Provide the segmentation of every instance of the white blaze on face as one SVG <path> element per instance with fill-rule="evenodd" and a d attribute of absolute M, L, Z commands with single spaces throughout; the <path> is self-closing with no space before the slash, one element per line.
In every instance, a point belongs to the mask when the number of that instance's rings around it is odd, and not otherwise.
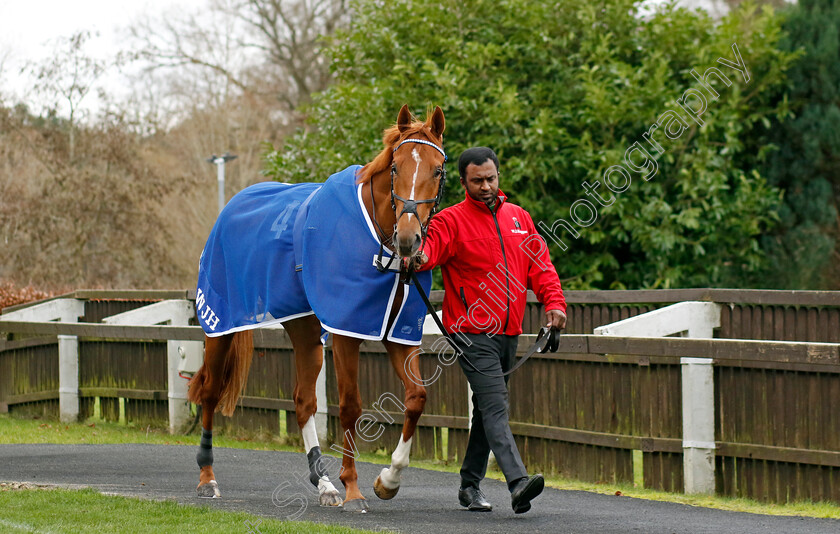
<path fill-rule="evenodd" d="M 419 171 L 419 167 L 421 160 L 418 149 L 415 147 L 412 151 L 412 157 L 416 163 L 416 167 L 414 172 L 412 184 L 412 188 L 410 194 L 409 200 L 414 200 L 415 196 L 416 179 Z M 408 213 L 409 222 L 412 214 Z"/>
<path fill-rule="evenodd" d="M 405 441 L 401 434 L 400 442 L 392 455 L 391 467 L 383 469 L 380 474 L 380 479 L 383 485 L 389 489 L 394 489 L 400 487 L 400 471 L 409 465 L 409 459 L 410 449 L 413 437 Z"/>

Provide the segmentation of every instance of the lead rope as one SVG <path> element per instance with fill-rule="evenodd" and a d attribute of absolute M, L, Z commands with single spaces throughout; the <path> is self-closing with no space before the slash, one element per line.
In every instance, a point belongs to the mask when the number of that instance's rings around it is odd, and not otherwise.
<path fill-rule="evenodd" d="M 493 378 L 502 378 L 513 373 L 520 367 L 535 353 L 539 353 L 556 352 L 559 347 L 559 339 L 560 335 L 559 331 L 554 328 L 542 327 L 538 333 L 536 341 L 524 356 L 509 370 L 498 375 L 489 374 L 477 368 L 456 344 L 450 335 L 445 329 L 435 310 L 418 280 L 414 269 L 409 269 L 408 274 L 416 287 L 422 299 L 442 334 L 459 357 L 469 365 L 473 370 L 482 375 Z"/>

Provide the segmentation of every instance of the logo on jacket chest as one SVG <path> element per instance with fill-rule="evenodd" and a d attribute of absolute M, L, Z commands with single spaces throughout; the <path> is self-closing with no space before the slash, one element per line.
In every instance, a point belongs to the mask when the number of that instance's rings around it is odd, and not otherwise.
<path fill-rule="evenodd" d="M 518 221 L 516 217 L 512 217 L 513 220 L 515 228 L 511 228 L 511 232 L 517 234 L 523 234 L 527 235 L 529 233 L 525 230 L 523 230 L 522 231 L 520 222 Z"/>

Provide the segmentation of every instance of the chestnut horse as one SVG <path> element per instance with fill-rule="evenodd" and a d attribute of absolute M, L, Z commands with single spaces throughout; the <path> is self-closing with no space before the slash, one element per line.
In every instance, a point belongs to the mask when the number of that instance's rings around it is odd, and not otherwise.
<path fill-rule="evenodd" d="M 443 111 L 437 106 L 425 122 L 413 121 L 407 106 L 402 106 L 395 125 L 384 131 L 384 149 L 358 173 L 356 183 L 362 185 L 361 197 L 369 218 L 375 223 L 382 244 L 396 251 L 400 259 L 408 259 L 417 253 L 427 226 L 442 195 L 442 182 L 445 177 L 442 137 L 445 126 Z M 356 424 L 362 411 L 359 383 L 359 350 L 362 339 L 333 333 L 332 351 L 338 386 L 340 421 L 343 428 L 344 452 L 340 477 L 347 495 L 343 501 L 321 465 L 320 450 L 314 420 L 316 409 L 316 380 L 323 364 L 323 347 L 320 340 L 321 324 L 316 315 L 311 314 L 282 323 L 293 344 L 296 369 L 294 396 L 295 410 L 309 462 L 311 483 L 318 487 L 320 505 L 343 505 L 345 510 L 364 512 L 369 508 L 358 484 L 354 458 L 351 453 L 356 436 Z M 253 351 L 252 333 L 249 329 L 215 337 L 206 337 L 204 363 L 190 382 L 189 400 L 202 406 L 202 438 L 197 458 L 200 468 L 198 495 L 204 497 L 218 497 L 220 493 L 212 465 L 212 430 L 215 411 L 231 416 L 247 380 Z M 405 415 L 401 438 L 392 456 L 390 467 L 383 469 L 374 486 L 375 494 L 383 499 L 393 498 L 400 489 L 400 471 L 408 465 L 412 439 L 426 400 L 426 388 L 407 377 L 407 371 L 415 378 L 421 376 L 417 358 L 409 358 L 415 347 L 383 339 L 392 366 L 405 387 Z M 392 306 L 385 333 L 389 331 L 397 315 L 399 306 Z M 404 284 L 400 284 L 392 300 L 403 303 Z"/>

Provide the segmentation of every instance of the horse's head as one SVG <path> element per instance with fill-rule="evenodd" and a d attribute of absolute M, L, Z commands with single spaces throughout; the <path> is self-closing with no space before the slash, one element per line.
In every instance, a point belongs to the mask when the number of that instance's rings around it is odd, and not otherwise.
<path fill-rule="evenodd" d="M 444 165 L 446 158 L 442 145 L 442 135 L 445 128 L 444 114 L 438 106 L 425 122 L 412 122 L 411 115 L 407 105 L 403 105 L 399 113 L 396 126 L 399 134 L 392 147 L 391 179 L 392 201 L 396 217 L 395 231 L 393 242 L 400 257 L 407 258 L 415 254 L 421 245 L 423 237 L 430 219 L 442 198 L 445 175 Z"/>

